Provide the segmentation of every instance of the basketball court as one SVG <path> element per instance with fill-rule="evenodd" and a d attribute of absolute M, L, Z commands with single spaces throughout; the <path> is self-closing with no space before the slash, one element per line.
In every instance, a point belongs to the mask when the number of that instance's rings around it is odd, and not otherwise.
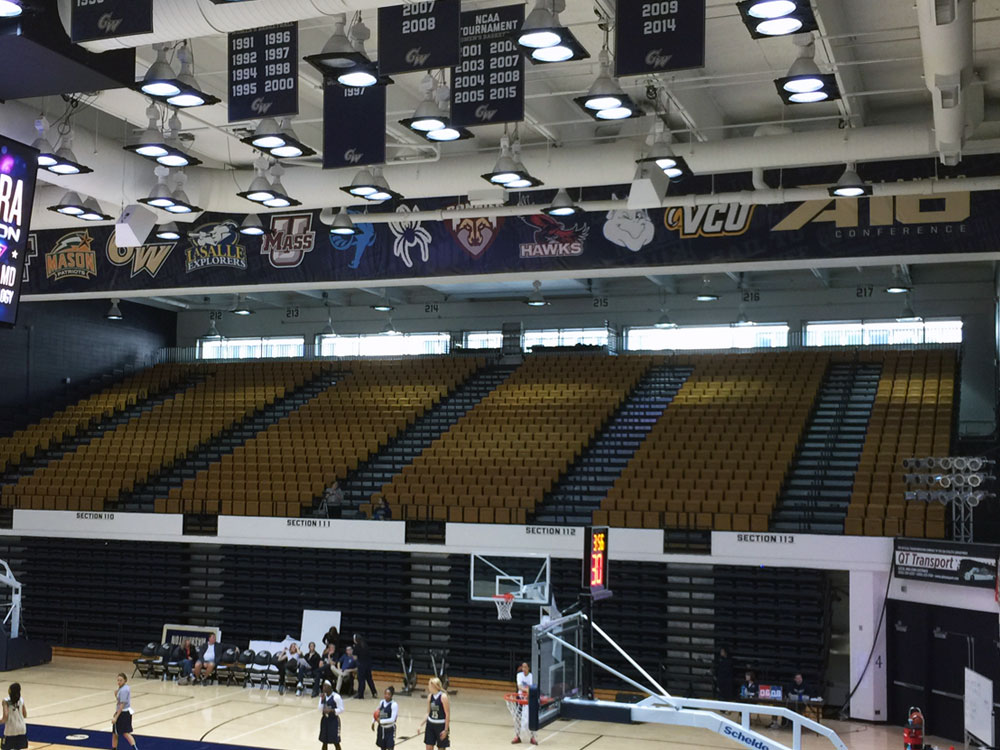
<path fill-rule="evenodd" d="M 318 748 L 319 717 L 315 700 L 305 695 L 223 686 L 184 686 L 136 677 L 131 680 L 136 736 L 140 750 L 242 750 L 246 748 Z M 117 671 L 132 672 L 131 663 L 56 656 L 51 664 L 5 673 L 4 686 L 15 680 L 21 683 L 29 714 L 30 748 L 110 748 L 109 724 L 114 708 L 112 692 Z M 650 724 L 630 725 L 598 722 L 557 720 L 538 731 L 540 746 L 565 750 L 674 747 L 678 750 L 739 747 L 711 733 L 694 729 Z M 514 732 L 501 692 L 462 689 L 451 698 L 453 747 L 493 750 L 509 747 Z M 849 750 L 895 750 L 901 741 L 899 728 L 832 721 L 826 722 L 843 739 Z M 346 699 L 342 723 L 343 749 L 375 746 L 370 717 L 377 701 Z M 422 736 L 417 733 L 427 702 L 416 693 L 411 697 L 399 696 L 398 746 L 413 748 L 422 746 Z M 824 750 L 830 746 L 823 738 L 803 733 L 803 748 Z M 760 732 L 779 741 L 790 742 L 791 731 L 758 728 Z M 937 747 L 950 744 L 932 737 L 929 742 Z M 387 683 L 376 681 L 380 691 Z"/>

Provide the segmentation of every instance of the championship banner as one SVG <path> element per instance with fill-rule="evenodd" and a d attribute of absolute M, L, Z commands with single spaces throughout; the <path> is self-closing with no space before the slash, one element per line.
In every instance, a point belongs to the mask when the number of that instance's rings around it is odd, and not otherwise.
<path fill-rule="evenodd" d="M 116 248 L 111 226 L 77 226 L 34 233 L 28 247 L 23 295 L 110 292 L 127 296 L 128 290 L 179 289 L 194 291 L 213 286 L 382 280 L 550 271 L 694 266 L 884 256 L 931 256 L 946 260 L 949 255 L 996 254 L 1000 245 L 1000 192 L 954 192 L 927 198 L 916 196 L 816 200 L 767 207 L 733 203 L 644 210 L 621 209 L 559 218 L 540 213 L 503 217 L 468 217 L 443 221 L 410 219 L 413 211 L 446 209 L 464 203 L 464 198 L 409 201 L 368 210 L 394 213 L 391 222 L 364 223 L 364 214 L 353 214 L 359 233 L 349 236 L 330 236 L 316 209 L 267 214 L 271 231 L 266 238 L 241 235 L 238 230 L 245 215 L 204 213 L 178 241 L 150 243 L 139 248 Z M 337 167 L 371 163 L 360 132 L 359 140 L 326 147 L 326 158 L 338 157 Z M 361 97 L 376 96 L 382 105 L 384 87 L 371 87 Z M 384 129 L 367 126 L 369 138 L 373 132 L 381 151 Z M 357 115 L 352 126 L 363 131 L 366 119 Z M 340 115 L 345 123 L 353 116 L 346 105 Z M 551 198 L 551 192 L 541 191 L 539 207 Z M 326 91 L 334 96 L 345 90 L 332 84 Z"/>
<path fill-rule="evenodd" d="M 0 326 L 13 326 L 16 320 L 19 297 L 21 292 L 25 261 L 29 251 L 29 233 L 37 169 L 38 151 L 21 143 L 0 136 Z"/>
<path fill-rule="evenodd" d="M 342 87 L 330 78 L 324 80 L 323 165 L 324 169 L 380 164 L 385 163 L 386 86 L 358 87 Z"/>
<path fill-rule="evenodd" d="M 898 578 L 991 589 L 996 586 L 1000 546 L 929 540 L 897 540 L 894 545 L 894 575 Z"/>
<path fill-rule="evenodd" d="M 276 118 L 298 114 L 298 23 L 292 23 L 233 32 L 228 35 L 228 121 L 233 122 L 268 117 Z"/>
<path fill-rule="evenodd" d="M 459 28 L 460 0 L 428 0 L 378 8 L 378 63 L 380 75 L 388 75 L 456 66 L 459 60 Z"/>
<path fill-rule="evenodd" d="M 153 31 L 152 0 L 75 0 L 71 6 L 71 40 L 75 43 L 86 41 L 148 33 Z"/>
<path fill-rule="evenodd" d="M 706 41 L 705 34 L 706 0 L 617 0 L 615 22 L 615 74 L 620 77 L 664 72 L 704 66 Z"/>
<path fill-rule="evenodd" d="M 459 62 L 452 75 L 451 96 L 451 116 L 453 125 L 465 127 L 479 125 L 520 121 L 524 119 L 524 58 L 509 36 L 520 27 L 524 19 L 524 5 L 510 5 L 479 11 L 469 11 L 461 13 L 461 41 Z"/>

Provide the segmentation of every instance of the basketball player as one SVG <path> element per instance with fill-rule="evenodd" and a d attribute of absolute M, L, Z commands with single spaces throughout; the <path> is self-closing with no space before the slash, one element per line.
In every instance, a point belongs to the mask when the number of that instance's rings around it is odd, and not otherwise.
<path fill-rule="evenodd" d="M 339 715 L 344 712 L 344 704 L 341 696 L 333 691 L 332 683 L 325 681 L 323 685 L 323 695 L 320 699 L 318 706 L 321 712 L 321 722 L 319 740 L 322 744 L 322 750 L 328 750 L 328 744 L 333 744 L 336 750 L 341 750 L 340 739 L 340 722 Z"/>
<path fill-rule="evenodd" d="M 376 739 L 376 745 L 383 750 L 393 750 L 395 743 L 395 728 L 399 710 L 399 704 L 393 699 L 394 693 L 394 687 L 389 686 L 384 692 L 384 697 L 375 711 L 373 717 L 378 723 L 378 729 Z"/>
<path fill-rule="evenodd" d="M 520 667 L 520 671 L 516 675 L 517 694 L 527 700 L 533 681 L 533 676 L 530 670 L 530 666 L 527 662 L 523 662 Z M 515 736 L 511 744 L 517 744 L 521 743 L 521 733 L 530 732 L 530 743 L 534 745 L 538 744 L 535 732 L 528 730 L 529 713 L 527 704 L 523 704 L 521 708 L 520 717 L 520 728 L 515 728 Z"/>
<path fill-rule="evenodd" d="M 433 750 L 435 744 L 439 748 L 448 748 L 450 744 L 449 726 L 450 722 L 450 707 L 448 694 L 443 691 L 442 683 L 436 676 L 428 681 L 428 694 L 427 715 L 424 734 L 425 750 Z"/>
<path fill-rule="evenodd" d="M 132 720 L 132 710 L 130 702 L 130 690 L 125 673 L 117 673 L 117 687 L 115 691 L 116 703 L 116 710 L 113 718 L 112 745 L 113 750 L 117 749 L 119 736 L 123 736 L 132 748 L 136 748 L 136 743 L 133 735 Z"/>

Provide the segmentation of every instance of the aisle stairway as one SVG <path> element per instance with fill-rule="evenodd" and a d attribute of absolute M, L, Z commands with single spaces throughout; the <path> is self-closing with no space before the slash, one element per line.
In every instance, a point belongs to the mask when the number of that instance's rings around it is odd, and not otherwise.
<path fill-rule="evenodd" d="M 379 491 L 383 485 L 388 483 L 428 447 L 507 378 L 516 369 L 516 365 L 491 365 L 480 370 L 387 444 L 385 448 L 351 473 L 340 485 L 344 493 L 343 517 L 365 517 L 359 506 L 369 502 L 372 494 Z"/>
<path fill-rule="evenodd" d="M 125 511 L 154 512 L 156 498 L 166 498 L 172 488 L 181 486 L 186 479 L 194 478 L 197 474 L 261 432 L 298 409 L 321 393 L 334 386 L 341 375 L 335 372 L 325 371 L 323 373 L 268 405 L 198 446 L 184 458 L 160 472 L 143 485 L 119 498 L 115 509 Z"/>
<path fill-rule="evenodd" d="M 690 367 L 661 365 L 652 367 L 629 395 L 619 411 L 612 417 L 598 436 L 561 478 L 545 499 L 533 519 L 535 523 L 552 524 L 589 525 L 593 514 L 651 429 L 669 405 L 692 371 Z"/>
<path fill-rule="evenodd" d="M 772 530 L 839 534 L 843 532 L 844 520 L 867 431 L 881 372 L 881 364 L 869 363 L 834 363 L 827 372 L 807 432 L 785 484 L 771 523 Z"/>

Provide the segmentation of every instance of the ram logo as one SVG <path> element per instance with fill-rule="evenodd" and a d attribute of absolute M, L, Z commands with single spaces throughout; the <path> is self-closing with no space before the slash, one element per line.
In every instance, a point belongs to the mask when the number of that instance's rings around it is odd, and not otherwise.
<path fill-rule="evenodd" d="M 736 236 L 743 234 L 749 229 L 755 208 L 752 204 L 727 203 L 729 204 L 713 204 L 690 207 L 680 207 L 668 208 L 664 215 L 664 224 L 668 229 L 679 232 L 681 238 Z"/>

